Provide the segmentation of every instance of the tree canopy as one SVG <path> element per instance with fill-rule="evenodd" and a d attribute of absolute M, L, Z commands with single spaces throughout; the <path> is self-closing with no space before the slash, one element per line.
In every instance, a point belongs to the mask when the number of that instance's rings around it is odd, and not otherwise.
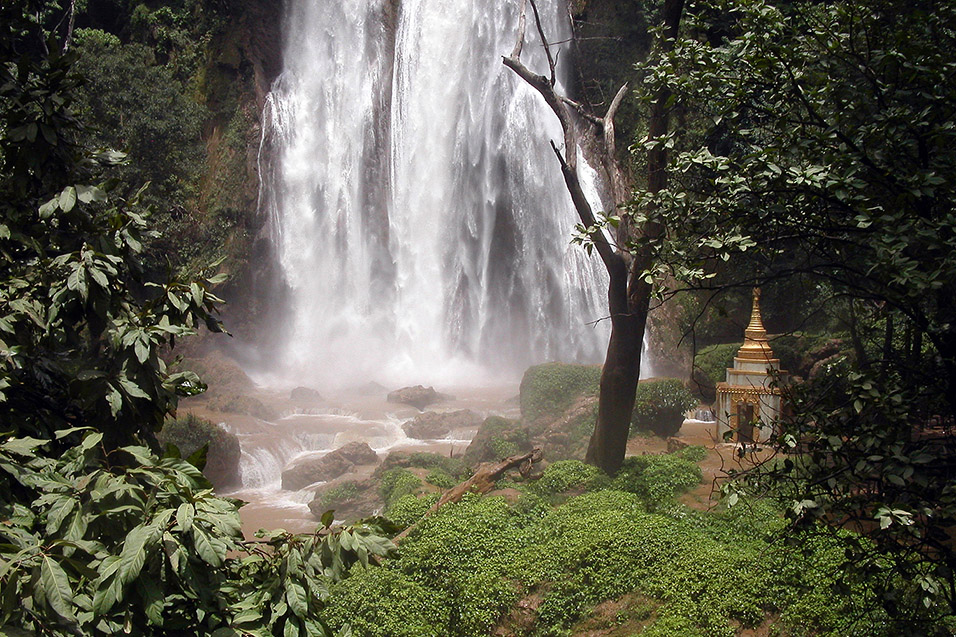
<path fill-rule="evenodd" d="M 662 146 L 675 149 L 669 165 L 671 180 L 667 189 L 639 191 L 631 214 L 639 220 L 649 216 L 668 229 L 665 237 L 635 243 L 634 250 L 650 246 L 658 259 L 647 275 L 674 276 L 688 288 L 715 290 L 797 277 L 807 280 L 818 307 L 843 316 L 853 346 L 822 375 L 797 389 L 791 397 L 793 416 L 783 419 L 772 444 L 787 455 L 748 472 L 750 487 L 782 498 L 796 527 L 838 533 L 850 528 L 863 535 L 846 534 L 848 566 L 884 572 L 888 569 L 916 579 L 922 588 L 906 593 L 900 579 L 888 578 L 882 594 L 888 609 L 897 610 L 904 594 L 923 595 L 928 614 L 951 614 L 956 606 L 956 555 L 948 530 L 956 523 L 953 430 L 956 407 L 956 218 L 953 207 L 956 184 L 956 60 L 956 8 L 945 3 L 841 2 L 832 3 L 701 0 L 692 5 L 683 35 L 660 61 L 646 65 L 643 91 L 650 101 L 663 87 L 672 93 L 671 106 L 685 122 L 663 139 L 650 137 L 638 145 L 647 152 Z M 746 257 L 746 267 L 731 270 L 714 264 Z"/>

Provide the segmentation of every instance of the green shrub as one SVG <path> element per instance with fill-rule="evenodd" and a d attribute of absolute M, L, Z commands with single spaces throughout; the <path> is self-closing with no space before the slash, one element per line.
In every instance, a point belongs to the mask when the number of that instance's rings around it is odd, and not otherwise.
<path fill-rule="evenodd" d="M 379 488 L 382 499 L 385 502 L 386 510 L 395 502 L 404 495 L 412 494 L 416 494 L 422 486 L 422 481 L 418 477 L 408 470 L 403 468 L 395 468 L 385 471 L 382 475 Z"/>
<path fill-rule="evenodd" d="M 675 452 L 673 455 L 691 462 L 698 463 L 704 460 L 707 455 L 707 450 L 705 447 L 698 445 L 693 445 L 691 446 L 685 447 Z"/>
<path fill-rule="evenodd" d="M 679 379 L 668 378 L 639 383 L 632 415 L 632 431 L 640 430 L 652 432 L 661 437 L 673 436 L 681 427 L 686 411 L 697 405 L 697 401 Z"/>
<path fill-rule="evenodd" d="M 459 502 L 446 505 L 430 516 L 421 520 L 414 531 L 402 541 L 399 568 L 419 583 L 441 593 L 449 612 L 447 625 L 442 633 L 448 637 L 470 637 L 476 635 L 488 635 L 500 617 L 518 598 L 516 587 L 505 575 L 511 571 L 517 552 L 525 546 L 526 541 L 519 524 L 521 518 L 513 515 L 505 499 L 500 497 L 483 497 L 468 494 Z"/>
<path fill-rule="evenodd" d="M 458 482 L 447 473 L 445 471 L 438 469 L 433 469 L 426 475 L 425 480 L 426 482 L 442 489 L 448 489 L 456 485 Z"/>
<path fill-rule="evenodd" d="M 560 460 L 548 466 L 541 477 L 533 486 L 538 492 L 555 494 L 565 492 L 572 488 L 589 485 L 602 475 L 599 469 L 591 465 L 586 464 L 578 460 Z"/>
<path fill-rule="evenodd" d="M 351 627 L 353 635 L 364 637 L 446 637 L 445 627 L 448 623 L 449 609 L 440 592 L 422 584 L 395 568 L 353 568 L 350 577 L 332 588 L 326 613 L 327 620 L 331 627 L 337 630 L 347 624 Z"/>
<path fill-rule="evenodd" d="M 724 343 L 707 346 L 698 351 L 694 359 L 694 366 L 700 369 L 713 385 L 726 381 L 726 369 L 733 366 L 733 359 L 743 342 L 735 342 L 733 343 Z"/>
<path fill-rule="evenodd" d="M 666 455 L 645 455 L 626 458 L 611 487 L 639 495 L 651 508 L 657 508 L 669 503 L 677 496 L 700 484 L 703 476 L 700 467 L 695 463 L 671 454 Z"/>
<path fill-rule="evenodd" d="M 206 464 L 203 471 L 207 478 L 219 488 L 239 485 L 241 481 L 239 466 L 241 451 L 238 439 L 235 435 L 226 431 L 218 425 L 189 413 L 166 421 L 157 437 L 162 446 L 171 445 L 175 446 L 183 457 L 188 457 L 203 446 L 208 444 Z"/>
<path fill-rule="evenodd" d="M 597 395 L 601 373 L 601 366 L 572 365 L 554 362 L 530 367 L 525 373 L 520 384 L 520 406 L 523 419 L 527 422 L 531 422 L 543 415 L 557 415 L 569 408 L 577 397 L 587 394 Z"/>
<path fill-rule="evenodd" d="M 440 496 L 434 493 L 432 494 L 426 494 L 420 497 L 411 494 L 407 494 L 400 497 L 387 509 L 386 514 L 389 520 L 402 527 L 407 527 L 419 521 L 429 508 L 437 502 Z"/>

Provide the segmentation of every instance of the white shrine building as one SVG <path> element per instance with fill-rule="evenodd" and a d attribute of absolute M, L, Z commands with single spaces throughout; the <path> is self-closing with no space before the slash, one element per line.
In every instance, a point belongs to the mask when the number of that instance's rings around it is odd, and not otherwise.
<path fill-rule="evenodd" d="M 753 292 L 753 303 L 750 321 L 745 330 L 745 340 L 734 359 L 733 367 L 727 369 L 726 382 L 718 383 L 716 390 L 717 439 L 722 442 L 751 443 L 764 442 L 771 436 L 774 421 L 779 417 L 782 407 L 782 397 L 781 386 L 787 381 L 788 373 L 780 368 L 780 360 L 774 357 L 762 320 L 759 303 L 761 291 L 756 287 Z M 728 440 L 726 432 L 732 432 Z"/>

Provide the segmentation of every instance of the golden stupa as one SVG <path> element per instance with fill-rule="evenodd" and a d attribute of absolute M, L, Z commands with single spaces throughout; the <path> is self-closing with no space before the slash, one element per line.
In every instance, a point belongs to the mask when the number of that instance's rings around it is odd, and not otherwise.
<path fill-rule="evenodd" d="M 780 369 L 780 361 L 774 356 L 762 320 L 760 308 L 760 288 L 754 288 L 752 310 L 750 320 L 744 332 L 745 340 L 734 359 L 733 367 L 727 369 L 726 382 L 718 383 L 717 390 L 716 411 L 718 440 L 742 443 L 755 443 L 765 441 L 773 431 L 774 423 L 779 416 L 782 408 L 781 385 L 787 380 L 787 372 Z"/>

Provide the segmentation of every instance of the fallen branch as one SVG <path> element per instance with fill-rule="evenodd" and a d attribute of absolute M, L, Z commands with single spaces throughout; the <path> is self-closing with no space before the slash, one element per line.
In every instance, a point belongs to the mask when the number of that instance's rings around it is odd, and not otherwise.
<path fill-rule="evenodd" d="M 469 479 L 446 491 L 436 503 L 424 514 L 423 519 L 429 516 L 446 504 L 459 501 L 468 493 L 484 494 L 493 490 L 497 481 L 501 478 L 506 471 L 518 468 L 522 476 L 527 477 L 530 473 L 533 464 L 541 460 L 542 455 L 540 449 L 534 449 L 528 453 L 512 456 L 496 463 L 482 463 Z M 398 543 L 414 529 L 417 525 L 411 525 L 394 538 L 393 542 Z"/>

